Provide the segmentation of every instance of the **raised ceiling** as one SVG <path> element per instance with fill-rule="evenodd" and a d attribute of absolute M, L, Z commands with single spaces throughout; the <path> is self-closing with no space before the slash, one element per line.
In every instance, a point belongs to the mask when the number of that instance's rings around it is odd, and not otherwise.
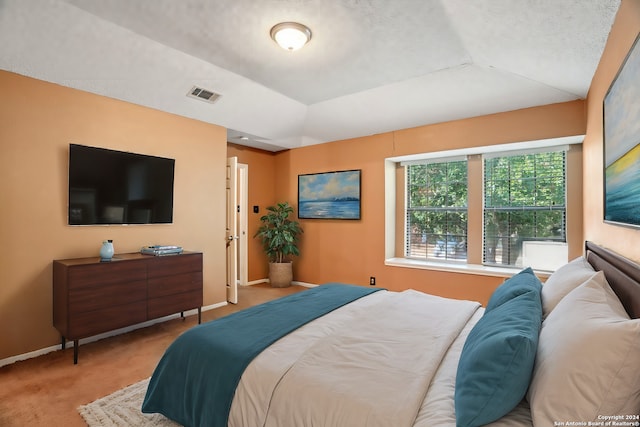
<path fill-rule="evenodd" d="M 151 0 L 0 0 L 0 65 L 2 69 L 227 127 L 229 141 L 274 151 L 480 115 L 585 98 L 621 0 Z M 309 44 L 295 53 L 282 50 L 268 37 L 271 26 L 283 21 L 300 21 L 314 33 Z M 185 96 L 195 85 L 222 95 L 212 104 Z"/>

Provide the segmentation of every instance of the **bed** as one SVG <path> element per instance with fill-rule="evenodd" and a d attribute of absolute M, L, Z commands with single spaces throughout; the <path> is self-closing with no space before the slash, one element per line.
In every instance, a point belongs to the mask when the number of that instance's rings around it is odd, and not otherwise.
<path fill-rule="evenodd" d="M 153 374 L 142 408 L 145 413 L 161 413 L 185 426 L 381 426 L 408 427 L 447 426 L 468 427 L 479 426 L 640 425 L 640 269 L 637 264 L 591 242 L 586 242 L 584 255 L 559 268 L 542 285 L 531 269 L 524 269 L 497 288 L 485 308 L 476 302 L 442 298 L 411 290 L 396 292 L 343 284 L 323 285 L 192 328 L 180 336 L 167 350 Z"/>

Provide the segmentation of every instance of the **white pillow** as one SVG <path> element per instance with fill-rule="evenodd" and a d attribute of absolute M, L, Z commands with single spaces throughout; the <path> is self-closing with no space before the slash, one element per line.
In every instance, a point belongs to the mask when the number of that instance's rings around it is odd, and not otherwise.
<path fill-rule="evenodd" d="M 560 301 L 564 297 L 570 292 L 593 276 L 595 271 L 585 258 L 581 256 L 564 265 L 554 272 L 546 281 L 543 285 L 542 291 L 543 319 L 547 316 Z"/>
<path fill-rule="evenodd" d="M 608 284 L 602 272 L 598 273 L 563 298 L 542 324 L 533 375 L 527 396 L 530 403 L 534 425 L 547 426 L 559 422 L 574 421 L 578 422 L 601 421 L 598 416 L 617 415 L 636 415 L 640 407 L 640 319 L 630 319 L 617 297 Z"/>

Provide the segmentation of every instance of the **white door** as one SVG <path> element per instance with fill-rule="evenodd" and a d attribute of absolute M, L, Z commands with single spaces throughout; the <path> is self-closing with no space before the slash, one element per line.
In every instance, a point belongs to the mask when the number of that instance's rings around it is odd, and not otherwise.
<path fill-rule="evenodd" d="M 238 245 L 237 222 L 237 212 L 238 208 L 237 197 L 237 157 L 232 157 L 227 159 L 226 192 L 226 202 L 227 206 L 226 223 L 226 244 L 227 248 L 226 253 L 227 262 L 226 275 L 227 301 L 237 305 L 237 263 Z"/>

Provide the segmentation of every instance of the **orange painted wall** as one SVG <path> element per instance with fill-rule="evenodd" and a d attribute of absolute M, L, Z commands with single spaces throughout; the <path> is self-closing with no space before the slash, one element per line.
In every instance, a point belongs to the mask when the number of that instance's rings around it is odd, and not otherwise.
<path fill-rule="evenodd" d="M 584 144 L 584 207 L 585 238 L 605 246 L 640 263 L 640 230 L 631 228 L 606 224 L 603 221 L 603 101 L 606 93 L 640 30 L 640 0 L 623 0 L 616 17 L 615 23 L 609 36 L 605 49 L 591 85 L 587 100 L 588 113 L 587 122 L 587 134 Z"/>
<path fill-rule="evenodd" d="M 225 301 L 225 207 L 221 200 L 225 200 L 226 132 L 224 128 L 6 72 L 0 70 L 0 241 L 3 247 L 0 262 L 0 359 L 30 352 L 59 344 L 60 337 L 52 325 L 52 259 L 97 256 L 102 240 L 113 239 L 116 252 L 133 252 L 148 244 L 163 243 L 178 244 L 204 253 L 204 304 L 208 305 Z M 175 158 L 174 223 L 169 225 L 107 226 L 67 226 L 68 146 L 71 142 L 81 144 Z"/>
<path fill-rule="evenodd" d="M 250 148 L 233 144 L 228 144 L 227 157 L 237 157 L 239 163 L 248 164 L 248 249 L 248 282 L 259 281 L 268 278 L 268 261 L 259 239 L 252 238 L 261 224 L 259 218 L 266 213 L 265 207 L 275 204 L 275 178 L 276 174 L 275 159 L 275 154 L 270 152 Z M 253 213 L 253 206 L 259 206 L 259 213 Z"/>
<path fill-rule="evenodd" d="M 364 285 L 368 285 L 370 276 L 376 276 L 378 285 L 395 290 L 410 288 L 448 297 L 479 300 L 484 303 L 503 278 L 384 266 L 384 215 L 385 198 L 384 158 L 417 153 L 584 134 L 585 130 L 584 101 L 575 101 L 426 126 L 371 136 L 289 150 L 276 155 L 277 178 L 276 194 L 277 200 L 297 201 L 297 174 L 350 169 L 362 169 L 362 219 L 358 221 L 318 220 L 300 220 L 304 230 L 301 245 L 301 257 L 294 262 L 294 279 L 302 282 L 321 283 L 336 281 Z"/>

